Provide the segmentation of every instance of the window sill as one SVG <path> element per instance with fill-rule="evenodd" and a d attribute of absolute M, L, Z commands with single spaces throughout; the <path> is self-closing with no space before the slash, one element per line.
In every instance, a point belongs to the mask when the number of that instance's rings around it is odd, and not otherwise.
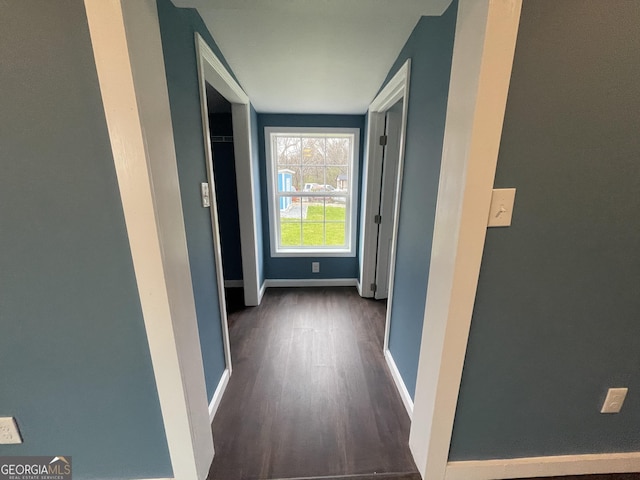
<path fill-rule="evenodd" d="M 277 258 L 314 257 L 355 257 L 357 252 L 346 249 L 315 249 L 309 248 L 308 250 L 298 249 L 287 249 L 271 250 L 271 258 Z"/>

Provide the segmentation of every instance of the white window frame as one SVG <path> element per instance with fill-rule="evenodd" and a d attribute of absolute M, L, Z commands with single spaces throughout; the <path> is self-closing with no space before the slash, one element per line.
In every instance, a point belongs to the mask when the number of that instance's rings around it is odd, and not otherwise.
<path fill-rule="evenodd" d="M 265 127 L 265 143 L 268 199 L 270 237 L 271 257 L 356 257 L 356 250 L 357 211 L 359 198 L 358 191 L 360 128 L 304 127 L 273 127 Z M 277 171 L 274 165 L 272 134 L 310 135 L 314 134 L 329 135 L 353 135 L 353 155 L 351 167 L 349 190 L 346 201 L 347 215 L 345 219 L 345 238 L 347 242 L 346 247 L 325 247 L 309 246 L 279 247 L 280 241 L 279 209 L 278 198 L 275 185 L 277 181 L 275 175 Z M 327 194 L 317 192 L 307 195 L 303 192 L 299 192 L 295 195 L 301 197 L 310 196 L 320 196 Z"/>

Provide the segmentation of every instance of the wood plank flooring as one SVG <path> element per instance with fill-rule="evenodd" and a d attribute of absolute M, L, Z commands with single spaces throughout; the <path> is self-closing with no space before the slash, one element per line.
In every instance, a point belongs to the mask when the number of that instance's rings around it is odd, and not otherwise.
<path fill-rule="evenodd" d="M 237 310 L 229 316 L 233 372 L 213 424 L 214 443 L 216 452 L 208 480 L 241 480 L 311 478 L 347 478 L 351 480 L 420 480 L 408 447 L 410 421 L 387 368 L 382 352 L 385 306 L 383 302 L 359 298 L 355 288 L 318 288 L 268 289 L 260 307 Z"/>

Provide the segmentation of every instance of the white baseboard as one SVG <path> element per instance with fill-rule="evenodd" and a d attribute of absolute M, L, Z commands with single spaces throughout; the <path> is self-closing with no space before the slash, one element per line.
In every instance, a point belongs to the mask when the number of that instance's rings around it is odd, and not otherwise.
<path fill-rule="evenodd" d="M 214 417 L 223 395 L 230 378 L 230 372 L 228 368 L 226 368 L 223 373 L 218 385 L 215 391 L 212 399 L 209 405 L 209 417 L 210 423 L 213 421 Z"/>
<path fill-rule="evenodd" d="M 362 287 L 362 286 L 359 279 L 356 279 L 356 287 L 358 292 L 361 297 L 363 296 Z"/>
<path fill-rule="evenodd" d="M 384 354 L 385 358 L 390 370 L 391 374 L 399 393 L 401 397 L 410 419 L 412 419 L 413 409 L 413 401 L 409 393 L 397 367 L 389 349 L 385 349 Z"/>
<path fill-rule="evenodd" d="M 261 302 L 267 287 L 266 282 L 267 281 L 264 281 L 261 286 L 259 291 L 258 298 L 258 306 Z"/>
<path fill-rule="evenodd" d="M 335 278 L 333 279 L 265 279 L 264 284 L 267 288 L 280 287 L 316 287 L 339 286 L 357 286 L 357 278 Z"/>
<path fill-rule="evenodd" d="M 640 452 L 631 452 L 629 453 L 589 454 L 575 455 L 535 457 L 508 459 L 468 461 L 454 461 L 448 463 L 445 476 L 445 480 L 495 480 L 519 478 L 544 477 L 614 473 L 625 473 L 640 472 Z"/>
<path fill-rule="evenodd" d="M 244 285 L 243 280 L 225 280 L 224 283 L 224 287 L 227 288 L 242 288 Z"/>

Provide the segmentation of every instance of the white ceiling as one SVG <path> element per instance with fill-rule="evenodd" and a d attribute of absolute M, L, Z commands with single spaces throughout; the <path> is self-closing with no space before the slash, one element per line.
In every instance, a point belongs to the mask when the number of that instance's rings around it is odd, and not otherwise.
<path fill-rule="evenodd" d="M 452 0 L 172 0 L 177 7 L 197 8 L 223 54 L 257 111 L 263 113 L 320 113 L 363 114 L 379 89 L 393 63 L 421 15 L 441 15 Z"/>

